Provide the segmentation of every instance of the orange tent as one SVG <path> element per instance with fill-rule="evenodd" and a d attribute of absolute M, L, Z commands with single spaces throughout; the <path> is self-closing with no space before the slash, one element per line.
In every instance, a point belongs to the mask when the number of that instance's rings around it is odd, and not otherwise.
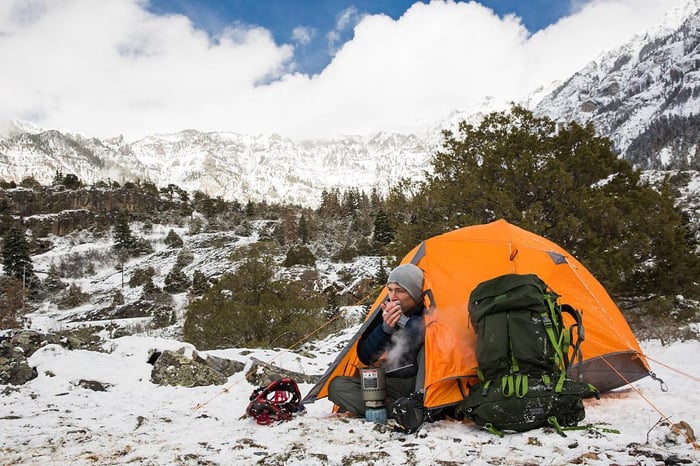
<path fill-rule="evenodd" d="M 445 406 L 461 401 L 468 392 L 468 387 L 476 382 L 475 333 L 469 322 L 467 307 L 469 295 L 479 282 L 507 273 L 535 273 L 561 297 L 560 302 L 568 304 L 581 311 L 585 338 L 581 346 L 583 359 L 570 370 L 570 375 L 592 384 L 602 392 L 622 386 L 649 375 L 649 368 L 636 339 L 623 316 L 603 287 L 579 261 L 553 242 L 501 220 L 489 224 L 466 227 L 425 240 L 405 256 L 402 263 L 414 263 L 425 272 L 424 288 L 426 304 L 425 367 L 425 407 Z M 381 314 L 379 305 L 386 296 L 384 291 L 374 303 L 363 325 L 303 401 L 308 402 L 327 396 L 328 384 L 333 377 L 340 375 L 354 375 L 361 364 L 354 349 L 360 336 Z"/>

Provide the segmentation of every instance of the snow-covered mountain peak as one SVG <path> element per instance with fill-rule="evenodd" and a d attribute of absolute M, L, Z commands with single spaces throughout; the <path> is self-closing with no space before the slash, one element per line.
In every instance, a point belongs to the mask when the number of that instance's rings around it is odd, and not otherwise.
<path fill-rule="evenodd" d="M 679 168 L 697 166 L 698 160 L 694 149 L 699 139 L 696 121 L 700 102 L 700 8 L 697 0 L 692 0 L 678 14 L 670 15 L 667 24 L 679 23 L 675 28 L 659 27 L 656 32 L 638 36 L 628 43 L 603 55 L 589 64 L 537 104 L 536 111 L 559 121 L 592 122 L 600 134 L 610 138 L 623 157 L 643 168 L 675 167 Z M 672 156 L 661 156 L 671 150 Z"/>
<path fill-rule="evenodd" d="M 250 135 L 233 132 L 206 132 L 190 129 L 170 134 L 158 134 L 129 142 L 120 136 L 103 140 L 80 135 L 43 130 L 25 122 L 15 121 L 14 130 L 0 140 L 0 179 L 20 181 L 29 175 L 42 183 L 50 183 L 57 172 L 76 174 L 83 182 L 148 180 L 159 186 L 174 184 L 188 191 L 198 190 L 208 194 L 241 201 L 258 200 L 316 206 L 323 190 L 352 188 L 370 192 L 373 188 L 386 187 L 386 180 L 419 179 L 429 167 L 431 156 L 442 146 L 442 129 L 456 130 L 461 120 L 476 125 L 488 112 L 505 110 L 510 103 L 486 96 L 477 111 L 455 110 L 442 121 L 421 133 L 407 134 L 381 132 L 371 135 L 349 135 L 328 139 L 293 140 L 274 133 Z M 616 49 L 603 54 L 563 83 L 541 87 L 518 103 L 561 122 L 593 122 L 601 136 L 609 137 L 623 157 L 643 168 L 699 168 L 697 149 L 700 145 L 700 0 L 689 0 L 684 5 L 669 12 L 664 23 Z"/>

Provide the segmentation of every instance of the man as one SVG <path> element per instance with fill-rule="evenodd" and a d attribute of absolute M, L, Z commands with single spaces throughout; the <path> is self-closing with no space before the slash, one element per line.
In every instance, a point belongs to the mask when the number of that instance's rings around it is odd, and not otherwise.
<path fill-rule="evenodd" d="M 381 304 L 382 316 L 381 324 L 371 325 L 358 341 L 357 354 L 361 362 L 368 366 L 382 366 L 386 373 L 386 396 L 383 406 L 390 411 L 395 401 L 416 391 L 416 381 L 419 369 L 419 356 L 423 348 L 425 331 L 423 316 L 423 271 L 414 264 L 403 264 L 394 269 L 390 274 L 387 281 L 388 299 Z M 363 398 L 360 378 L 340 376 L 330 381 L 328 398 L 342 410 L 358 416 L 365 416 L 366 407 Z"/>

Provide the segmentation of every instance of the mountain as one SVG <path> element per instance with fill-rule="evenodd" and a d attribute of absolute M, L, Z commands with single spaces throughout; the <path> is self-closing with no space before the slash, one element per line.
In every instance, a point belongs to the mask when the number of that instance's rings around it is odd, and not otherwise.
<path fill-rule="evenodd" d="M 442 128 L 455 128 L 457 121 L 463 119 L 475 122 L 494 105 L 486 99 L 482 113 L 471 115 L 456 111 L 440 125 L 421 134 L 398 134 L 380 133 L 370 136 L 350 136 L 334 139 L 297 141 L 274 134 L 253 136 L 229 132 L 204 133 L 194 130 L 151 136 L 129 143 L 121 137 L 104 140 L 50 130 L 44 131 L 24 122 L 17 122 L 14 134 L 0 139 L 0 180 L 19 182 L 30 175 L 43 184 L 51 183 L 57 172 L 76 174 L 82 182 L 148 180 L 160 187 L 174 184 L 190 192 L 200 190 L 210 195 L 245 202 L 249 200 L 317 206 L 324 190 L 355 188 L 369 192 L 373 189 L 383 192 L 401 177 L 420 179 L 429 167 L 430 156 L 440 148 Z M 599 134 L 610 138 L 623 157 L 642 169 L 699 169 L 700 163 L 700 0 L 690 0 L 685 7 L 671 12 L 664 24 L 601 56 L 544 97 L 542 90 L 522 101 L 539 115 L 546 115 L 557 121 L 593 122 Z"/>
<path fill-rule="evenodd" d="M 52 131 L 16 134 L 0 141 L 0 179 L 19 181 L 30 175 L 43 184 L 50 183 L 57 172 L 76 174 L 82 182 L 148 180 L 159 186 L 176 185 L 188 191 L 200 190 L 210 195 L 243 201 L 249 200 L 308 205 L 317 205 L 323 190 L 357 188 L 369 192 L 375 187 L 381 192 L 401 176 L 416 178 L 422 176 L 428 154 L 434 151 L 438 138 L 381 133 L 368 137 L 346 137 L 341 139 L 296 141 L 276 135 L 249 136 L 228 132 L 203 133 L 192 129 L 174 134 L 150 136 L 128 144 L 121 138 L 103 140 Z"/>
<path fill-rule="evenodd" d="M 700 40 L 700 1 L 695 0 L 688 3 L 684 8 L 671 12 L 664 23 L 655 31 L 639 36 L 617 49 L 603 55 L 580 71 L 539 102 L 535 108 L 536 113 L 548 116 L 558 121 L 592 122 L 600 134 L 611 138 L 622 157 L 643 169 L 654 168 L 675 169 L 700 168 Z"/>

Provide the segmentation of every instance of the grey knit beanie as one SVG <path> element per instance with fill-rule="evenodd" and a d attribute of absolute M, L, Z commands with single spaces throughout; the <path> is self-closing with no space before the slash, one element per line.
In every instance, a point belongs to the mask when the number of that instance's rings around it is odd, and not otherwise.
<path fill-rule="evenodd" d="M 407 263 L 409 264 L 398 265 L 389 275 L 387 283 L 395 283 L 407 291 L 414 300 L 415 302 L 419 303 L 422 301 L 423 289 L 423 272 L 420 268 L 413 264 Z"/>

